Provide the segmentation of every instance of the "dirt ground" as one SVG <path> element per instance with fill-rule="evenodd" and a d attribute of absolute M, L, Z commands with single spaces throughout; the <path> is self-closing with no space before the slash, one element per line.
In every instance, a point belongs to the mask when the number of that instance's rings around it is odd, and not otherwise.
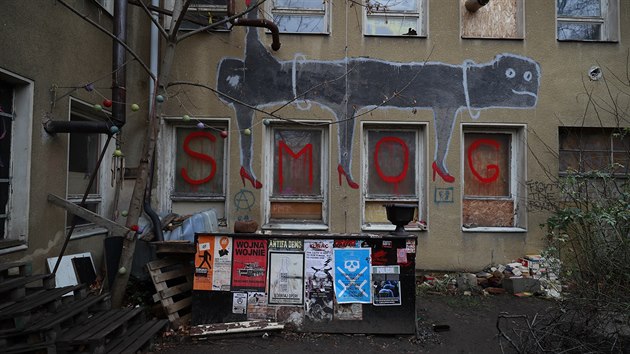
<path fill-rule="evenodd" d="M 423 294 L 417 297 L 417 317 L 418 327 L 416 335 L 361 335 L 298 333 L 289 331 L 269 332 L 267 337 L 259 333 L 255 335 L 224 338 L 210 338 L 203 341 L 193 341 L 188 338 L 171 338 L 158 343 L 155 350 L 160 354 L 190 353 L 325 353 L 415 353 L 513 353 L 506 340 L 502 340 L 500 346 L 497 325 L 497 320 L 500 314 L 507 315 L 525 315 L 530 319 L 537 314 L 544 314 L 555 306 L 555 301 L 532 297 L 522 298 L 507 294 L 485 296 L 479 295 L 466 296 L 460 295 Z M 524 318 L 517 317 L 501 318 L 502 328 L 507 328 L 509 320 L 524 324 Z M 505 332 L 509 336 L 515 336 L 515 332 Z"/>

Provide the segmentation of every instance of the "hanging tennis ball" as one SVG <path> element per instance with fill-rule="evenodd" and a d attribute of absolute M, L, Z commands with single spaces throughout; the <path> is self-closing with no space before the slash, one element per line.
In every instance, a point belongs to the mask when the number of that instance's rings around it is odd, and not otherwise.
<path fill-rule="evenodd" d="M 251 135 L 251 130 L 248 128 L 246 128 L 243 132 L 244 135 Z"/>
<path fill-rule="evenodd" d="M 132 231 L 137 232 L 140 230 L 139 226 L 137 225 L 132 225 L 130 228 Z"/>
<path fill-rule="evenodd" d="M 202 129 L 205 127 L 204 123 L 200 122 L 196 124 L 197 128 Z"/>
<path fill-rule="evenodd" d="M 124 267 L 120 267 L 118 271 L 119 275 L 120 273 L 121 275 L 126 273 L 127 271 L 128 270 Z"/>
<path fill-rule="evenodd" d="M 111 107 L 113 103 L 113 101 L 109 99 L 105 99 L 104 101 L 103 99 L 102 105 L 105 107 Z"/>
<path fill-rule="evenodd" d="M 100 111 L 102 110 L 102 106 L 99 104 L 94 104 L 93 107 L 96 111 Z"/>
<path fill-rule="evenodd" d="M 84 88 L 86 91 L 90 92 L 94 90 L 94 87 L 92 83 L 89 83 L 85 85 Z"/>
<path fill-rule="evenodd" d="M 131 105 L 131 110 L 134 111 L 134 112 L 139 110 L 140 109 L 139 105 L 134 103 L 134 104 Z"/>
<path fill-rule="evenodd" d="M 119 132 L 120 131 L 119 127 L 118 127 L 114 125 L 110 127 L 110 132 L 111 134 L 115 134 Z"/>
<path fill-rule="evenodd" d="M 160 103 L 164 102 L 164 97 L 161 95 L 157 95 L 156 97 L 156 101 Z"/>
<path fill-rule="evenodd" d="M 264 118 L 263 123 L 265 126 L 269 126 L 271 123 L 272 122 L 268 119 L 265 119 Z"/>
<path fill-rule="evenodd" d="M 226 138 L 228 137 L 228 132 L 224 130 L 220 132 L 220 136 L 225 139 Z"/>
<path fill-rule="evenodd" d="M 121 150 L 120 149 L 116 149 L 113 154 L 116 157 L 121 157 L 123 155 Z"/>
<path fill-rule="evenodd" d="M 189 115 L 185 114 L 184 116 L 183 114 L 182 120 L 185 122 L 191 121 L 189 120 L 191 119 Z"/>
<path fill-rule="evenodd" d="M 124 217 L 128 216 L 128 212 L 127 210 L 123 210 L 121 213 L 122 216 Z"/>

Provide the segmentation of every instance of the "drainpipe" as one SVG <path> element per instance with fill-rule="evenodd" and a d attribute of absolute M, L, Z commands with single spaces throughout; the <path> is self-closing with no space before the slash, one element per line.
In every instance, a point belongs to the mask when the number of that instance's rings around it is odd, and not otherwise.
<path fill-rule="evenodd" d="M 275 51 L 279 50 L 281 45 L 279 38 L 279 31 L 277 25 L 271 21 L 264 19 L 255 19 L 241 18 L 237 18 L 230 21 L 230 23 L 234 26 L 262 27 L 267 29 L 271 32 L 272 36 L 272 43 L 271 48 Z M 230 17 L 235 15 L 235 9 L 234 0 L 228 0 L 227 11 L 227 16 Z"/>
<path fill-rule="evenodd" d="M 489 0 L 466 0 L 465 5 L 466 9 L 471 12 L 475 12 L 487 4 L 488 4 Z"/>
<path fill-rule="evenodd" d="M 151 197 L 155 166 L 155 153 L 154 157 L 150 164 L 148 180 L 149 182 L 145 191 L 145 194 L 143 202 L 143 208 L 145 212 L 150 219 L 152 224 L 153 235 L 157 241 L 163 241 L 163 237 L 161 221 L 158 215 L 151 206 Z M 159 47 L 158 30 L 155 24 L 152 21 L 150 32 L 150 68 L 155 77 L 158 77 L 158 51 Z M 149 111 L 152 112 L 154 103 L 153 97 L 156 86 L 156 81 L 151 79 L 149 83 Z M 159 7 L 159 0 L 151 0 L 151 7 Z M 152 15 L 156 20 L 158 16 L 157 12 L 153 11 Z"/>

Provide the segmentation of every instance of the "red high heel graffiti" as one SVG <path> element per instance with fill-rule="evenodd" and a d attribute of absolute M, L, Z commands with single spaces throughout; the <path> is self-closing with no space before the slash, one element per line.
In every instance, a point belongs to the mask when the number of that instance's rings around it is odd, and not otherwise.
<path fill-rule="evenodd" d="M 445 172 L 444 172 L 437 166 L 436 162 L 433 162 L 432 166 L 433 176 L 433 181 L 435 181 L 436 172 L 445 182 L 449 183 L 453 183 L 455 180 L 455 178 L 449 174 Z"/>
<path fill-rule="evenodd" d="M 347 182 L 350 188 L 354 189 L 358 189 L 359 187 L 359 185 L 353 181 L 352 180 L 344 170 L 344 169 L 341 164 L 339 164 L 337 169 L 338 171 L 339 185 L 342 185 L 342 178 L 341 180 L 342 175 L 345 176 Z"/>
<path fill-rule="evenodd" d="M 244 187 L 245 185 L 245 179 L 247 179 L 252 185 L 255 189 L 261 189 L 262 187 L 262 183 L 257 180 L 250 175 L 244 168 L 245 167 L 241 167 L 240 172 L 240 176 Z"/>

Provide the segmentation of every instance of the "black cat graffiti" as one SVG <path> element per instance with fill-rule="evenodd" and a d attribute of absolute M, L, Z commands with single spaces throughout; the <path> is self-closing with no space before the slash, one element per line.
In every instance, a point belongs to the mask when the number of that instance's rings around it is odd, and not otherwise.
<path fill-rule="evenodd" d="M 217 87 L 221 99 L 235 110 L 240 131 L 241 163 L 240 174 L 244 184 L 247 178 L 255 189 L 263 187 L 251 169 L 253 142 L 250 134 L 245 134 L 244 130 L 251 127 L 255 111 L 252 107 L 261 108 L 280 105 L 293 101 L 301 109 L 309 109 L 313 103 L 331 111 L 338 121 L 339 163 L 337 169 L 340 181 L 343 175 L 351 188 L 359 188 L 351 173 L 351 161 L 355 123 L 354 117 L 362 110 L 373 108 L 382 109 L 405 109 L 409 110 L 428 109 L 433 110 L 436 141 L 434 160 L 432 167 L 434 180 L 437 173 L 446 183 L 452 183 L 455 179 L 448 171 L 445 161 L 457 114 L 466 109 L 472 118 L 477 119 L 480 110 L 495 108 L 511 108 L 520 109 L 536 107 L 541 74 L 540 65 L 531 59 L 512 54 L 498 54 L 491 62 L 479 64 L 466 60 L 461 66 L 435 62 L 419 62 L 399 63 L 367 58 L 348 58 L 336 61 L 307 60 L 299 54 L 291 61 L 278 61 L 264 47 L 260 41 L 256 30 L 249 28 L 244 59 L 226 58 L 220 61 L 217 76 Z M 251 107 L 236 102 L 243 102 Z"/>

